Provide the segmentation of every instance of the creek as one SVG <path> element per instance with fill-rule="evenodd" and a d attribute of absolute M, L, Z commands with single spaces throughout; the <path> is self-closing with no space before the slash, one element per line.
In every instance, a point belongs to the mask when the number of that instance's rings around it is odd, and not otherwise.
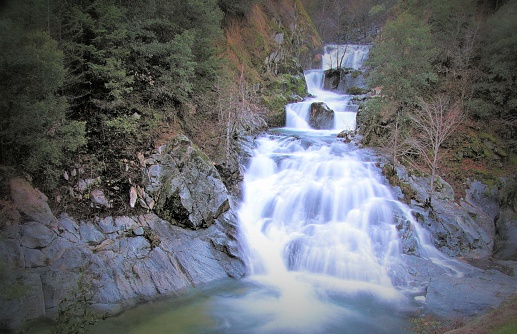
<path fill-rule="evenodd" d="M 397 225 L 401 221 L 409 222 L 415 232 L 421 255 L 452 269 L 453 275 L 462 275 L 448 259 L 432 247 L 426 235 L 413 220 L 409 209 L 396 199 L 377 165 L 378 160 L 374 153 L 351 142 L 346 143 L 336 137 L 341 130 L 354 130 L 357 107 L 352 102 L 352 96 L 323 90 L 324 69 L 341 56 L 342 46 L 327 47 L 322 69 L 305 72 L 310 96 L 302 102 L 286 106 L 286 127 L 273 130 L 257 139 L 255 149 L 245 172 L 243 185 L 244 197 L 238 212 L 243 245 L 246 249 L 248 274 L 244 279 L 219 281 L 206 286 L 188 290 L 179 297 L 142 305 L 99 323 L 89 333 L 370 333 L 409 333 L 409 319 L 423 309 L 416 296 L 425 294 L 399 270 L 402 262 L 400 234 Z M 307 124 L 312 102 L 324 102 L 335 112 L 334 126 L 325 130 L 314 130 Z M 368 52 L 368 47 L 350 45 L 343 60 L 346 67 L 358 69 Z"/>

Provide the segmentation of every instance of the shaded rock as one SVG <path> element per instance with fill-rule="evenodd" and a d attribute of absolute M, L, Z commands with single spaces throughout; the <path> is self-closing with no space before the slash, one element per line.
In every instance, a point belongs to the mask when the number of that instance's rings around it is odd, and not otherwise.
<path fill-rule="evenodd" d="M 11 196 L 15 206 L 18 211 L 23 214 L 31 220 L 41 223 L 45 225 L 49 225 L 57 221 L 56 217 L 53 215 L 47 202 L 48 198 L 38 190 L 34 188 L 26 181 L 20 178 L 11 179 L 10 185 L 11 191 Z"/>
<path fill-rule="evenodd" d="M 171 140 L 168 144 L 161 146 L 153 156 L 157 163 L 148 167 L 145 171 L 146 192 L 157 201 L 153 210 L 162 218 L 172 223 L 193 229 L 210 226 L 221 214 L 229 209 L 229 203 L 227 191 L 216 169 L 207 156 L 194 145 L 187 137 L 181 135 Z"/>
<path fill-rule="evenodd" d="M 517 282 L 514 277 L 507 276 L 497 271 L 480 271 L 469 277 L 453 277 L 444 275 L 432 278 L 427 288 L 426 303 L 426 307 L 434 313 L 442 318 L 451 319 L 463 317 L 477 316 L 491 309 L 496 307 L 503 302 L 505 298 L 515 292 L 517 287 Z"/>
<path fill-rule="evenodd" d="M 336 91 L 341 93 L 345 93 L 353 95 L 359 95 L 367 93 L 368 89 L 366 83 L 363 72 L 359 70 L 356 70 L 349 68 L 346 69 L 341 68 L 337 69 L 330 69 L 325 71 L 324 80 L 324 89 Z"/>
<path fill-rule="evenodd" d="M 324 89 L 329 90 L 334 90 L 338 89 L 338 87 L 341 81 L 345 76 L 346 72 L 343 68 L 338 68 L 340 69 L 329 69 L 324 72 Z"/>
<path fill-rule="evenodd" d="M 40 223 L 36 222 L 29 222 L 29 223 L 22 225 L 22 236 L 20 241 L 20 245 L 24 247 L 31 248 L 42 248 L 48 246 L 56 237 L 55 232 L 51 230 L 46 226 Z"/>
<path fill-rule="evenodd" d="M 313 102 L 311 105 L 311 109 L 308 122 L 311 127 L 315 129 L 332 129 L 334 126 L 334 111 L 327 106 L 324 102 Z"/>
<path fill-rule="evenodd" d="M 37 319 L 46 315 L 43 294 L 42 283 L 39 274 L 30 272 L 18 273 L 11 272 L 7 285 L 2 281 L 3 287 L 8 294 L 2 293 L 0 305 L 0 320 L 1 328 L 18 328 L 26 321 Z M 18 287 L 12 286 L 15 281 Z"/>
<path fill-rule="evenodd" d="M 496 233 L 495 241 L 494 254 L 496 258 L 504 260 L 510 260 L 517 261 L 517 213 L 510 208 L 506 208 L 501 210 L 500 214 L 496 221 L 497 235 Z"/>

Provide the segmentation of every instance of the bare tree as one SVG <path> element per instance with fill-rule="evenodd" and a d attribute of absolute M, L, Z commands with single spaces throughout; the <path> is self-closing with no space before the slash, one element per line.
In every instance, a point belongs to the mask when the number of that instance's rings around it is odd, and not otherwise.
<path fill-rule="evenodd" d="M 260 98 L 257 92 L 258 88 L 250 85 L 246 82 L 242 69 L 240 77 L 237 81 L 221 80 L 216 85 L 217 92 L 218 130 L 218 137 L 224 142 L 219 149 L 224 149 L 225 160 L 229 160 L 232 149 L 232 140 L 236 133 L 243 132 L 265 125 L 261 117 L 265 114 L 260 105 L 259 100 Z"/>
<path fill-rule="evenodd" d="M 419 106 L 410 117 L 415 124 L 415 129 L 418 134 L 412 144 L 424 160 L 431 172 L 429 201 L 431 201 L 434 190 L 434 183 L 437 176 L 437 171 L 440 158 L 440 150 L 441 146 L 446 139 L 450 137 L 458 126 L 466 117 L 460 102 L 452 102 L 448 96 L 444 95 L 438 95 L 428 101 L 420 100 Z"/>

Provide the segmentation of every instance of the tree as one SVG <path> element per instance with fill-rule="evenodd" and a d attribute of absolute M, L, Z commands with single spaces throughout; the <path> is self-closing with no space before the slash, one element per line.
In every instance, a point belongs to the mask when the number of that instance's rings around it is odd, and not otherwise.
<path fill-rule="evenodd" d="M 44 183 L 47 188 L 53 188 L 60 172 L 59 168 L 64 162 L 67 153 L 73 152 L 85 143 L 84 130 L 84 123 L 69 120 L 66 116 L 69 107 L 66 98 L 60 95 L 66 71 L 63 65 L 63 54 L 58 48 L 57 42 L 50 38 L 49 34 L 41 29 L 31 16 L 31 12 L 27 13 L 22 11 L 28 1 L 22 1 L 8 5 L 4 19 L 0 20 L 0 74 L 2 78 L 0 82 L 0 160 L 2 164 L 20 167 L 24 171 L 31 174 Z"/>
<path fill-rule="evenodd" d="M 440 159 L 440 149 L 443 142 L 451 136 L 460 123 L 461 124 L 465 117 L 461 103 L 457 102 L 453 103 L 448 96 L 441 94 L 426 101 L 420 98 L 419 107 L 415 109 L 411 117 L 415 124 L 416 135 L 413 142 L 414 146 L 430 169 L 431 173 L 429 189 L 430 189 L 429 201 L 431 201 L 434 190 L 434 185 L 437 175 L 437 170 Z"/>
<path fill-rule="evenodd" d="M 485 79 L 477 84 L 476 107 L 486 111 L 478 114 L 489 122 L 497 121 L 502 129 L 501 134 L 507 141 L 513 150 L 517 149 L 517 60 L 515 56 L 517 48 L 517 19 L 517 1 L 513 0 L 505 4 L 493 15 L 488 22 L 489 31 L 484 42 L 486 46 L 483 50 L 481 61 L 486 74 Z"/>
<path fill-rule="evenodd" d="M 403 105 L 410 105 L 416 102 L 418 96 L 424 96 L 429 94 L 433 83 L 438 79 L 433 67 L 433 63 L 439 51 L 432 43 L 430 28 L 426 23 L 407 12 L 403 12 L 395 19 L 386 25 L 381 37 L 371 49 L 369 58 L 365 64 L 371 68 L 368 80 L 369 87 L 376 87 L 381 86 L 384 94 L 394 99 Z"/>

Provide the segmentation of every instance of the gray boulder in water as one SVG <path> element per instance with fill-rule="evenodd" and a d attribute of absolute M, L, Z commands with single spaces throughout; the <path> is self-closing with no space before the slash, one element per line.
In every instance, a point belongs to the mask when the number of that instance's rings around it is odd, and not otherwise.
<path fill-rule="evenodd" d="M 334 111 L 327 106 L 324 102 L 315 102 L 311 104 L 311 108 L 309 118 L 309 124 L 312 128 L 320 130 L 321 129 L 332 129 L 334 125 Z"/>

